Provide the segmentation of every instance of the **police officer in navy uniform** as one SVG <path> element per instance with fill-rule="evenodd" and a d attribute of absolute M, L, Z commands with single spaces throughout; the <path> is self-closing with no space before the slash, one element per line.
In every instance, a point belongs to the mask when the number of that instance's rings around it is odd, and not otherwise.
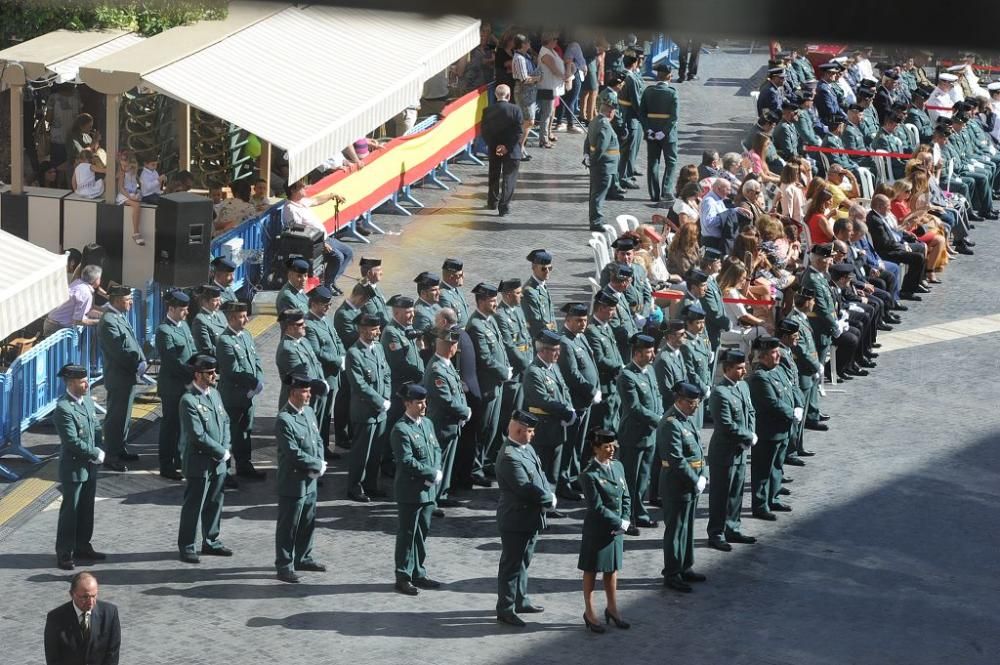
<path fill-rule="evenodd" d="M 784 84 L 786 76 L 785 69 L 780 66 L 769 68 L 767 74 L 767 80 L 761 90 L 757 100 L 757 108 L 758 116 L 762 116 L 765 110 L 771 110 L 776 115 L 780 116 L 782 103 L 784 102 Z"/>
<path fill-rule="evenodd" d="M 160 360 L 160 370 L 157 376 L 157 387 L 162 407 L 158 444 L 160 475 L 171 480 L 181 480 L 181 459 L 178 451 L 179 421 L 179 402 L 192 378 L 189 364 L 198 351 L 191 331 L 186 321 L 190 299 L 188 295 L 178 289 L 168 293 L 165 298 L 167 309 L 164 322 L 158 326 L 155 336 L 155 347 Z"/>

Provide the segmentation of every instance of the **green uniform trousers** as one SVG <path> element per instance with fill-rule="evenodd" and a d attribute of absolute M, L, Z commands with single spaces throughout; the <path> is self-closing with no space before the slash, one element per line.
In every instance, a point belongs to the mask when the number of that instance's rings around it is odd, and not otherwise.
<path fill-rule="evenodd" d="M 698 500 L 698 494 L 689 500 L 680 500 L 670 495 L 669 491 L 661 495 L 664 524 L 663 543 L 664 567 L 662 573 L 665 578 L 679 575 L 693 566 L 693 530 Z M 666 478 L 660 477 L 660 488 L 666 487 L 668 482 Z M 667 473 L 665 469 L 661 474 Z"/>
<path fill-rule="evenodd" d="M 500 415 L 497 430 L 489 450 L 486 455 L 487 463 L 483 471 L 489 476 L 493 476 L 496 457 L 502 443 L 507 434 L 507 427 L 514 411 L 522 408 L 523 396 L 522 383 L 518 382 L 508 382 L 504 384 L 501 401 Z"/>
<path fill-rule="evenodd" d="M 125 452 L 125 444 L 128 438 L 131 418 L 131 414 L 137 387 L 133 385 L 128 387 L 107 387 L 106 408 L 106 415 L 103 427 L 103 439 L 107 456 L 110 459 L 118 456 Z M 179 432 L 175 442 L 179 437 Z"/>
<path fill-rule="evenodd" d="M 527 595 L 528 575 L 527 571 L 533 556 L 537 539 L 537 532 L 526 532 L 500 531 L 502 548 L 498 572 L 498 599 L 496 610 L 498 614 L 508 614 L 531 604 Z"/>
<path fill-rule="evenodd" d="M 426 556 L 426 542 L 435 502 L 417 504 L 405 503 L 397 503 L 399 523 L 396 536 L 395 551 L 395 575 L 397 581 L 410 581 L 427 577 L 424 563 Z"/>
<path fill-rule="evenodd" d="M 55 549 L 59 559 L 70 559 L 76 551 L 87 548 L 90 544 L 94 528 L 94 509 L 97 481 L 97 468 L 95 464 L 90 470 L 88 480 L 83 482 L 67 482 L 61 484 L 62 501 L 59 512 Z"/>
<path fill-rule="evenodd" d="M 779 440 L 771 441 L 761 441 L 754 446 L 751 456 L 751 481 L 752 503 L 752 509 L 770 511 L 770 505 L 780 488 L 780 478 L 782 474 L 783 458 L 784 449 L 787 444 L 787 436 Z M 776 477 L 778 478 L 777 489 L 773 489 Z"/>
<path fill-rule="evenodd" d="M 290 572 L 294 565 L 311 562 L 316 513 L 317 495 L 314 490 L 300 497 L 288 496 L 279 496 L 275 542 L 276 546 L 276 556 L 275 565 L 278 572 Z"/>
<path fill-rule="evenodd" d="M 159 466 L 160 472 L 172 472 L 182 467 L 178 445 L 180 433 L 179 402 L 184 393 L 183 389 L 181 392 L 172 392 L 160 393 L 162 413 L 159 426 L 158 448 Z"/>
<path fill-rule="evenodd" d="M 739 463 L 726 466 L 719 465 L 710 466 L 709 507 L 709 516 L 707 530 L 709 537 L 726 535 L 732 533 L 739 533 L 741 529 L 741 517 L 742 503 L 746 473 L 746 463 Z"/>
<path fill-rule="evenodd" d="M 348 489 L 356 491 L 359 486 L 370 494 L 378 489 L 378 479 L 381 456 L 387 437 L 387 417 L 374 423 L 352 421 L 353 439 L 350 454 L 348 478 Z"/>
<path fill-rule="evenodd" d="M 650 199 L 654 201 L 673 199 L 678 173 L 678 143 L 676 135 L 672 133 L 661 140 L 646 140 L 647 154 L 647 182 Z M 659 177 L 661 154 L 664 162 L 664 168 L 662 179 Z"/>
<path fill-rule="evenodd" d="M 208 548 L 220 547 L 221 543 L 219 539 L 223 504 L 223 489 L 225 474 L 210 472 L 207 477 L 197 476 L 186 479 L 178 536 L 178 549 L 183 553 L 197 553 L 198 527 L 200 519 L 203 545 Z"/>
<path fill-rule="evenodd" d="M 233 463 L 237 472 L 248 471 L 252 465 L 251 458 L 252 450 L 251 435 L 254 422 L 255 407 L 252 403 L 249 407 L 225 407 L 230 419 L 231 450 Z"/>
<path fill-rule="evenodd" d="M 655 446 L 640 448 L 632 446 L 623 446 L 620 450 L 621 461 L 625 471 L 625 477 L 631 500 L 633 523 L 638 519 L 643 518 L 650 519 L 649 513 L 644 504 L 643 498 L 647 495 L 651 478 L 653 460 L 656 456 L 656 450 Z"/>
<path fill-rule="evenodd" d="M 592 229 L 596 229 L 605 223 L 603 207 L 608 194 L 617 175 L 614 164 L 591 164 L 590 171 L 589 204 L 589 224 Z"/>
<path fill-rule="evenodd" d="M 566 435 L 566 431 L 558 417 L 542 416 L 535 430 L 535 436 L 532 443 L 540 460 L 546 479 L 553 488 L 558 486 L 559 471 L 561 467 L 563 451 Z"/>
<path fill-rule="evenodd" d="M 566 440 L 561 461 L 558 482 L 558 487 L 566 487 L 578 482 L 584 449 L 589 447 L 586 443 L 592 409 L 588 407 L 582 411 L 577 411 L 577 419 L 572 426 L 566 428 Z"/>
<path fill-rule="evenodd" d="M 438 489 L 437 500 L 448 499 L 450 490 L 452 483 L 452 476 L 458 445 L 461 435 L 462 428 L 459 427 L 454 436 L 446 439 L 439 437 L 439 444 L 441 448 L 442 481 L 439 485 Z"/>
<path fill-rule="evenodd" d="M 476 449 L 472 472 L 474 476 L 484 476 L 488 468 L 491 472 L 495 461 L 495 451 L 491 457 L 491 451 L 499 430 L 503 392 L 503 383 L 489 390 L 482 390 L 481 405 L 482 409 L 478 435 L 476 441 Z"/>

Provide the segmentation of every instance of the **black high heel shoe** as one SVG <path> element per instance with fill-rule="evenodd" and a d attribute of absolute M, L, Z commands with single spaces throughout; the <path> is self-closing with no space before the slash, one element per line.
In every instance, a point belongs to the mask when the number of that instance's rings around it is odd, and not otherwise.
<path fill-rule="evenodd" d="M 590 622 L 584 613 L 583 617 L 585 624 L 586 629 L 595 633 L 605 633 L 606 629 L 602 626 L 598 624 Z"/>
<path fill-rule="evenodd" d="M 622 629 L 629 629 L 631 624 L 611 614 L 607 608 L 604 613 L 606 622 L 610 624 L 613 623 L 617 628 Z"/>

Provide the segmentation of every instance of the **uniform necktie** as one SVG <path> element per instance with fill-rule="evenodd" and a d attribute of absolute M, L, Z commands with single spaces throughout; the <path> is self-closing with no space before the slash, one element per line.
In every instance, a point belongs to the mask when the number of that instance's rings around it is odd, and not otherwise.
<path fill-rule="evenodd" d="M 89 641 L 90 631 L 90 612 L 88 611 L 81 614 L 80 625 L 82 634 L 85 642 Z"/>

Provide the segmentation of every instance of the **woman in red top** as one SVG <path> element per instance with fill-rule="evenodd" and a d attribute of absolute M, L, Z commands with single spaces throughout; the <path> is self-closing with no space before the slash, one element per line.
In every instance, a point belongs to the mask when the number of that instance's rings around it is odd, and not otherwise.
<path fill-rule="evenodd" d="M 810 235 L 812 245 L 828 243 L 833 240 L 833 221 L 829 215 L 833 195 L 827 189 L 825 180 L 817 177 L 810 182 L 806 195 L 808 200 L 805 209 L 805 216 Z"/>
<path fill-rule="evenodd" d="M 913 210 L 910 200 L 912 192 L 912 184 L 906 178 L 894 182 L 892 186 L 893 195 L 890 206 L 890 211 L 896 219 L 900 229 L 911 233 L 927 246 L 926 278 L 929 283 L 941 283 L 937 276 L 948 262 L 947 244 L 943 232 L 938 229 L 938 221 L 933 216 L 926 214 L 924 210 Z"/>

